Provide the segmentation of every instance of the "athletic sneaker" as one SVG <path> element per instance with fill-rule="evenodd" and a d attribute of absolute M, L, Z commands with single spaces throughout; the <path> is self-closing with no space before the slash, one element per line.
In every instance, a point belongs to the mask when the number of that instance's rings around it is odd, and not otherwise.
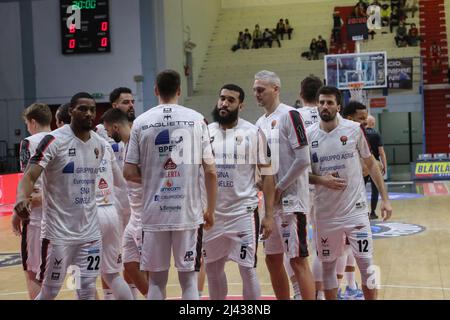
<path fill-rule="evenodd" d="M 302 298 L 301 294 L 296 294 L 293 296 L 293 300 L 302 300 Z"/>
<path fill-rule="evenodd" d="M 358 287 L 358 285 L 356 289 L 351 289 L 350 287 L 346 286 L 346 289 L 343 298 L 345 300 L 364 300 L 364 296 L 362 290 L 361 291 Z"/>
<path fill-rule="evenodd" d="M 375 212 L 371 212 L 369 216 L 369 219 L 372 219 L 370 220 L 374 219 L 378 219 L 379 218 L 376 214 Z"/>
<path fill-rule="evenodd" d="M 344 300 L 344 295 L 342 295 L 342 291 L 340 287 L 338 290 L 337 296 L 337 300 Z"/>

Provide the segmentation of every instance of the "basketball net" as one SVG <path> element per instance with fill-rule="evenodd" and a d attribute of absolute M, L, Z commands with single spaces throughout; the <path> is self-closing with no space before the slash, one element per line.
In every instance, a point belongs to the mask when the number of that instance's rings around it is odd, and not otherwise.
<path fill-rule="evenodd" d="M 357 101 L 367 106 L 368 101 L 367 96 L 367 91 L 363 90 L 364 84 L 364 82 L 352 82 L 348 84 L 350 95 L 350 100 L 353 101 Z"/>

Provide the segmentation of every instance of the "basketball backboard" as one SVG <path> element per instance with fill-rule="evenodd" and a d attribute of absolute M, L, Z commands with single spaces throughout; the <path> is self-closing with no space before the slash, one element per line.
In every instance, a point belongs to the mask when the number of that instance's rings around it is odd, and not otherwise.
<path fill-rule="evenodd" d="M 325 70 L 325 77 L 327 85 L 334 86 L 342 90 L 349 90 L 352 83 L 364 82 L 364 89 L 386 88 L 387 84 L 387 63 L 386 52 L 367 52 L 363 53 L 326 55 L 324 58 Z"/>

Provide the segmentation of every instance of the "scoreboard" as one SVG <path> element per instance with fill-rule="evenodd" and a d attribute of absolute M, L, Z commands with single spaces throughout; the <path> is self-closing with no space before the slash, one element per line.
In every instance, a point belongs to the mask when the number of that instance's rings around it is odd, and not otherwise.
<path fill-rule="evenodd" d="M 102 53 L 111 51 L 110 34 L 109 9 L 109 0 L 86 0 L 82 1 L 74 0 L 60 0 L 60 12 L 61 34 L 62 53 L 66 55 L 88 53 Z M 69 27 L 67 23 L 68 18 L 70 22 Z"/>

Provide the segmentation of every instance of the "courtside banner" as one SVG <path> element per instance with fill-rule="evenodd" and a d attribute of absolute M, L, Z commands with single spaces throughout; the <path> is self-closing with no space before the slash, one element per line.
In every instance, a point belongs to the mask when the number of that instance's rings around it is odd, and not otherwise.
<path fill-rule="evenodd" d="M 450 180 L 450 161 L 440 161 L 438 162 L 420 162 L 412 163 L 412 180 Z"/>

